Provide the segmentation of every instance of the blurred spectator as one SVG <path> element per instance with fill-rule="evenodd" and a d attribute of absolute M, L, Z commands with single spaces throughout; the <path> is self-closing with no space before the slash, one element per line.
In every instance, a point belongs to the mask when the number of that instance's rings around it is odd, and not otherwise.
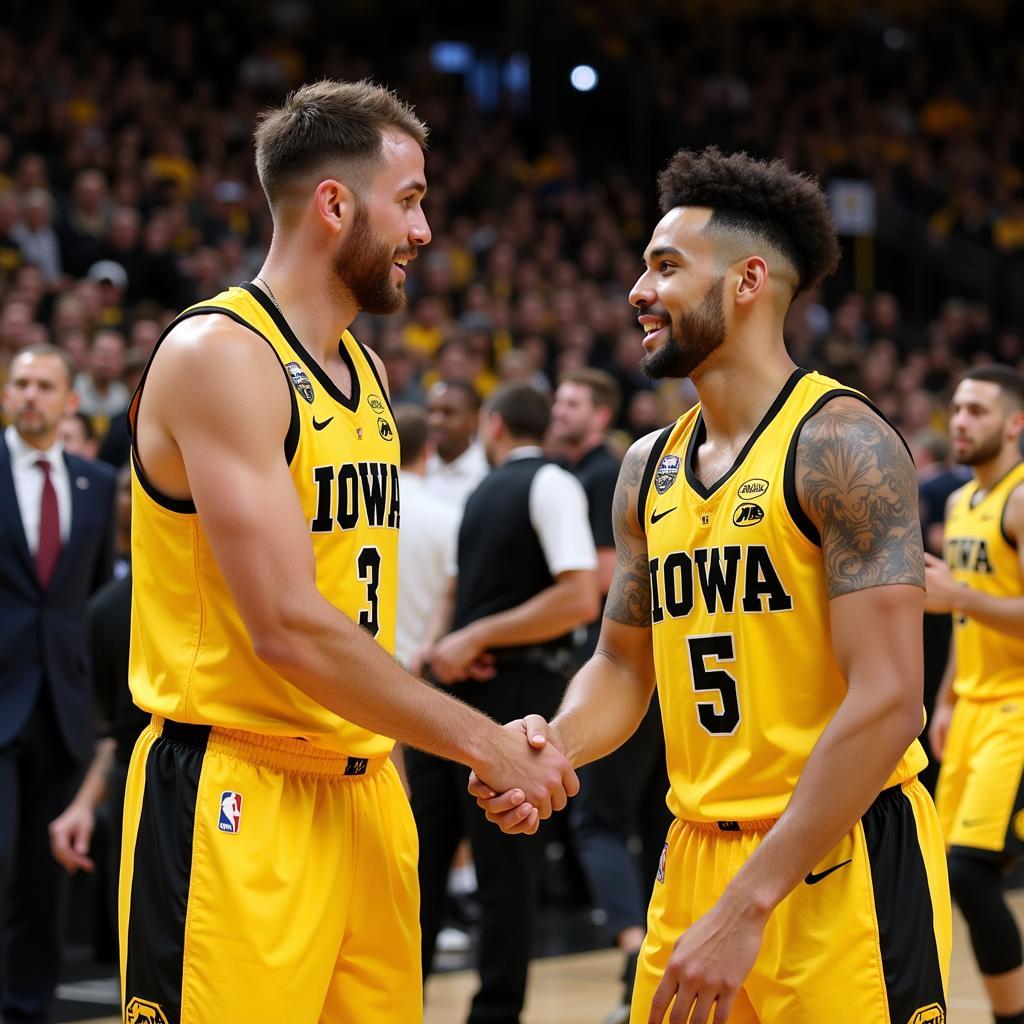
<path fill-rule="evenodd" d="M 106 467 L 63 452 L 59 438 L 60 420 L 75 409 L 70 368 L 61 349 L 31 345 L 13 359 L 4 393 L 4 413 L 10 422 L 0 446 L 0 779 L 0 911 L 6 932 L 2 1011 L 5 1021 L 47 1021 L 61 959 L 59 917 L 63 889 L 57 865 L 49 855 L 48 824 L 68 805 L 93 744 L 93 702 L 85 633 L 85 607 L 89 595 L 111 576 L 115 475 Z"/>
<path fill-rule="evenodd" d="M 22 220 L 11 227 L 10 234 L 20 248 L 25 261 L 32 263 L 41 270 L 48 285 L 53 286 L 57 284 L 61 276 L 62 269 L 60 243 L 52 225 L 53 217 L 53 201 L 50 193 L 42 189 L 33 189 L 24 195 L 22 201 Z"/>
<path fill-rule="evenodd" d="M 64 416 L 61 420 L 59 434 L 63 449 L 67 453 L 91 460 L 96 458 L 98 451 L 98 443 L 94 431 L 91 417 L 79 410 Z"/>
<path fill-rule="evenodd" d="M 131 395 L 121 378 L 125 371 L 125 356 L 126 348 L 124 336 L 118 330 L 102 329 L 94 334 L 89 350 L 88 369 L 75 377 L 75 390 L 79 397 L 81 411 L 92 418 L 100 438 L 106 433 L 111 418 L 125 409 Z"/>
<path fill-rule="evenodd" d="M 460 510 L 469 494 L 473 491 L 489 470 L 483 447 L 477 436 L 480 416 L 480 398 L 472 385 L 463 380 L 441 380 L 429 391 L 427 402 L 430 437 L 435 449 L 427 464 L 427 484 L 431 493 Z"/>

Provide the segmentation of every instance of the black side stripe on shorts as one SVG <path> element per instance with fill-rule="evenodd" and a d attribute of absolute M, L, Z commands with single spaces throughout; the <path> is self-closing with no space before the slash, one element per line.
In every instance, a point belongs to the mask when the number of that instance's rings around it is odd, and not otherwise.
<path fill-rule="evenodd" d="M 941 972 L 935 938 L 933 909 L 927 875 L 911 803 L 900 788 L 882 793 L 862 819 L 870 864 L 883 967 L 891 1024 L 910 1024 L 919 1010 L 936 1003 L 945 1011 Z"/>
<path fill-rule="evenodd" d="M 147 757 L 144 794 L 134 855 L 127 939 L 125 1005 L 130 1008 L 133 1000 L 159 1006 L 169 1024 L 180 1024 L 185 927 L 192 863 L 192 848 L 199 780 L 206 748 L 206 733 L 182 743 L 166 736 L 172 723 L 165 723 L 165 733 L 154 742 Z"/>

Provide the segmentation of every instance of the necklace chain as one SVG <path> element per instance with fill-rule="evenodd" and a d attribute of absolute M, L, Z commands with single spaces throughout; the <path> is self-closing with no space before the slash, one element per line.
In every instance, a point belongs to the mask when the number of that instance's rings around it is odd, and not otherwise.
<path fill-rule="evenodd" d="M 281 308 L 268 282 L 261 275 L 257 275 L 255 280 L 261 283 L 265 289 L 278 312 L 283 315 Z"/>

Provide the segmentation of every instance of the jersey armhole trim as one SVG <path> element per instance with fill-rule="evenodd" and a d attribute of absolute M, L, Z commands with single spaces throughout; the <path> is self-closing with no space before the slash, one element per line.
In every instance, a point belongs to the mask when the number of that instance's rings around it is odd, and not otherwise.
<path fill-rule="evenodd" d="M 674 422 L 663 429 L 656 439 L 648 456 L 638 493 L 636 511 L 638 525 L 646 535 L 646 505 L 647 495 L 656 471 L 657 464 L 667 444 L 669 438 L 677 424 Z"/>
<path fill-rule="evenodd" d="M 1012 550 L 1018 551 L 1018 542 L 1010 538 L 1006 531 L 1005 518 L 1006 511 L 1010 498 L 1014 492 L 1024 485 L 1024 480 L 1019 482 L 1009 491 L 1003 504 L 1000 516 L 1000 532 L 1003 539 Z"/>
<path fill-rule="evenodd" d="M 894 430 L 910 455 L 909 447 L 899 431 L 885 415 L 865 396 L 850 389 L 838 388 L 828 392 L 816 401 L 800 420 L 792 436 L 786 458 L 783 485 L 785 503 L 791 519 L 807 540 L 817 547 L 821 547 L 820 533 L 800 504 L 796 488 L 795 469 L 797 447 L 804 425 L 826 405 L 834 399 L 841 397 L 853 398 L 864 404 Z"/>
<path fill-rule="evenodd" d="M 281 367 L 286 381 L 291 407 L 289 427 L 284 440 L 284 452 L 287 464 L 291 465 L 297 450 L 300 430 L 300 421 L 296 396 L 287 370 L 269 339 L 233 310 L 218 306 L 206 305 L 193 308 L 175 318 L 159 337 L 148 360 L 138 385 L 129 403 L 127 414 L 131 460 L 140 484 L 149 497 L 158 505 L 170 511 L 191 516 L 197 512 L 193 499 L 176 499 L 160 491 L 148 478 L 144 470 L 138 447 L 136 432 L 136 423 L 143 390 L 153 360 L 162 342 L 174 327 L 193 316 L 216 314 L 223 315 L 249 330 L 267 343 Z"/>

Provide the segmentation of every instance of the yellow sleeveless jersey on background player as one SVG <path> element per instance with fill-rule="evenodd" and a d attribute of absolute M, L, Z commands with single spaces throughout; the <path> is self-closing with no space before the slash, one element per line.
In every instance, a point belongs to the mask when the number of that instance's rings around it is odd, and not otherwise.
<path fill-rule="evenodd" d="M 953 688 L 957 698 L 946 740 L 936 794 L 936 803 L 947 845 L 985 851 L 998 856 L 1020 854 L 1024 849 L 1024 788 L 1021 783 L 1024 760 L 1024 640 L 990 628 L 971 618 L 953 613 L 953 635 L 955 666 Z M 1024 462 L 1014 467 L 985 494 L 980 496 L 977 481 L 970 482 L 953 495 L 945 530 L 945 557 L 955 579 L 973 589 L 1002 599 L 1024 596 L 1024 584 L 1017 551 L 1006 537 L 1002 520 L 1009 495 L 1024 482 Z"/>
<path fill-rule="evenodd" d="M 259 659 L 191 502 L 162 497 L 145 479 L 144 451 L 134 465 L 132 535 L 133 571 L 130 683 L 135 702 L 143 709 L 172 720 L 304 739 L 355 757 L 372 758 L 388 753 L 394 741 L 348 722 L 311 699 Z M 257 287 L 244 284 L 184 311 L 178 319 L 219 312 L 250 328 L 270 345 L 280 359 L 291 395 L 293 419 L 283 448 L 314 546 L 319 591 L 334 606 L 367 629 L 387 651 L 394 652 L 399 513 L 399 441 L 384 388 L 368 353 L 348 331 L 340 341 L 340 352 L 352 372 L 352 395 L 346 398 L 308 354 L 271 301 Z M 138 397 L 131 407 L 132 422 L 137 414 Z"/>
<path fill-rule="evenodd" d="M 833 653 L 823 559 L 814 526 L 799 507 L 794 484 L 795 440 L 804 421 L 837 393 L 864 397 L 819 374 L 796 370 L 726 476 L 709 489 L 692 472 L 693 456 L 705 433 L 699 405 L 688 411 L 660 437 L 650 458 L 641 491 L 638 514 L 647 535 L 652 589 L 653 642 L 670 780 L 669 806 L 676 816 L 691 821 L 760 821 L 780 817 L 811 751 L 847 692 Z M 927 762 L 922 748 L 915 740 L 887 783 L 891 787 L 912 778 Z"/>
<path fill-rule="evenodd" d="M 971 481 L 954 494 L 945 527 L 945 558 L 956 580 L 979 592 L 1002 598 L 1024 596 L 1024 586 L 1017 548 L 1009 542 L 1004 532 L 1003 519 L 1006 502 L 1012 491 L 1024 483 L 1024 463 L 1019 463 L 978 500 L 978 482 Z M 954 691 L 958 696 L 981 700 L 1024 697 L 1024 639 L 994 630 L 966 616 L 954 614 L 955 671 Z"/>

